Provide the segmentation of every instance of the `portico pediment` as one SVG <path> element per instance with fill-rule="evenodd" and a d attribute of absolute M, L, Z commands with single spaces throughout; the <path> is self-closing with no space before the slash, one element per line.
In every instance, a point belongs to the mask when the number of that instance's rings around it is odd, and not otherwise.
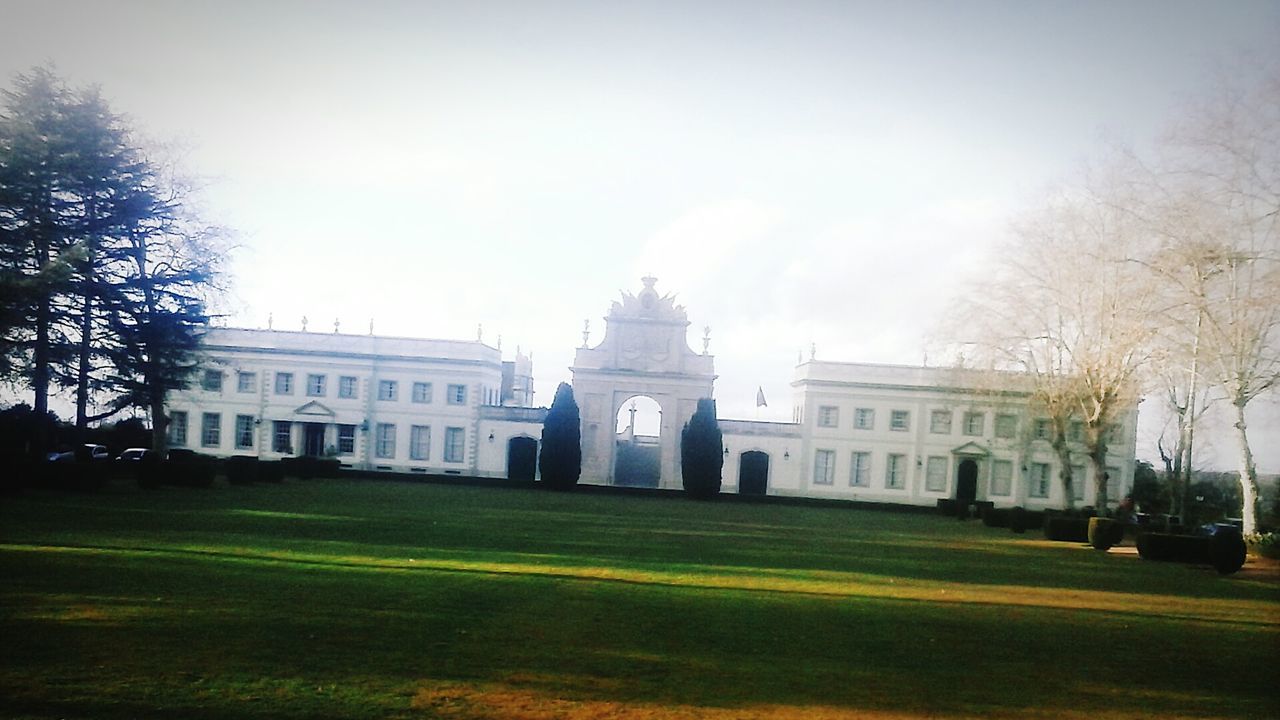
<path fill-rule="evenodd" d="M 298 415 L 317 416 L 325 416 L 332 417 L 336 414 L 332 410 L 323 404 L 317 401 L 311 401 L 295 409 L 294 413 Z"/>
<path fill-rule="evenodd" d="M 951 450 L 953 455 L 964 456 L 987 456 L 991 453 L 987 448 L 976 442 L 971 441 Z"/>

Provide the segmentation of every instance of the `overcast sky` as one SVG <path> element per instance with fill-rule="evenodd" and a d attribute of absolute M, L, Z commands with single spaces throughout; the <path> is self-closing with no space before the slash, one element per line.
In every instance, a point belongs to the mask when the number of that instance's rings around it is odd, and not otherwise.
<path fill-rule="evenodd" d="M 304 314 L 315 331 L 345 330 L 417 336 L 473 339 L 482 323 L 486 342 L 534 352 L 538 403 L 546 404 L 567 372 L 587 318 L 598 342 L 610 303 L 648 272 L 690 312 L 690 345 L 700 351 L 703 325 L 710 325 L 721 416 L 754 418 L 757 385 L 769 399 L 761 418 L 789 419 L 792 368 L 813 343 L 819 359 L 920 364 L 933 319 L 968 279 L 979 278 L 1010 218 L 1100 150 L 1102 137 L 1149 143 L 1218 67 L 1245 54 L 1280 54 L 1280 3 L 1272 2 L 449 2 L 0 2 L 0 83 L 47 60 L 74 84 L 99 83 L 112 104 L 156 138 L 184 143 L 188 171 L 205 179 L 206 215 L 238 230 L 228 324 L 297 329 Z M 1262 470 L 1280 471 L 1280 422 L 1273 402 L 1254 427 Z"/>

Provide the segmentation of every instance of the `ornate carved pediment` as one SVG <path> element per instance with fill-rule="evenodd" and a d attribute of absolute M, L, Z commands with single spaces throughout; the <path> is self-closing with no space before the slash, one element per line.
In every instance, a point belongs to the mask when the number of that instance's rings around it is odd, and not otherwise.
<path fill-rule="evenodd" d="M 642 278 L 645 287 L 636 295 L 623 291 L 621 302 L 616 301 L 612 304 L 608 319 L 646 319 L 687 322 L 687 314 L 684 307 L 675 304 L 675 295 L 666 295 L 660 296 L 654 288 L 657 278 L 650 276 Z"/>

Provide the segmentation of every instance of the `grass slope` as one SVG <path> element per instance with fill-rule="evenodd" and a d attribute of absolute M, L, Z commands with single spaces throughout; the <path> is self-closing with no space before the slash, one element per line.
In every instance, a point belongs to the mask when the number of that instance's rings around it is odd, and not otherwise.
<path fill-rule="evenodd" d="M 691 502 L 685 500 L 386 483 L 336 481 L 143 493 L 121 487 L 93 496 L 33 494 L 4 500 L 0 515 L 0 716 L 23 718 L 375 718 L 567 718 L 1280 717 L 1274 679 L 1280 653 L 1280 593 L 1275 579 L 1248 573 L 1222 579 L 1210 571 L 1030 539 L 946 518 L 849 509 Z"/>

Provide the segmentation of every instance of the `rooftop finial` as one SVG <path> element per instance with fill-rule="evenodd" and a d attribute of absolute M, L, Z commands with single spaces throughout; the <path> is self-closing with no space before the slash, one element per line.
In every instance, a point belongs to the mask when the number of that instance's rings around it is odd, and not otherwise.
<path fill-rule="evenodd" d="M 273 330 L 273 313 L 269 313 L 268 318 L 268 330 Z"/>
<path fill-rule="evenodd" d="M 374 333 L 374 320 L 371 316 L 369 323 L 369 328 L 368 333 L 371 337 Z"/>
<path fill-rule="evenodd" d="M 337 318 L 335 318 L 334 323 L 334 334 L 338 334 L 340 330 L 340 320 Z"/>
<path fill-rule="evenodd" d="M 301 319 L 301 326 L 302 332 L 307 332 L 308 318 L 304 315 Z"/>
<path fill-rule="evenodd" d="M 590 331 L 589 326 L 589 319 L 585 319 L 583 327 L 583 343 L 582 347 L 587 349 L 588 345 Z"/>

